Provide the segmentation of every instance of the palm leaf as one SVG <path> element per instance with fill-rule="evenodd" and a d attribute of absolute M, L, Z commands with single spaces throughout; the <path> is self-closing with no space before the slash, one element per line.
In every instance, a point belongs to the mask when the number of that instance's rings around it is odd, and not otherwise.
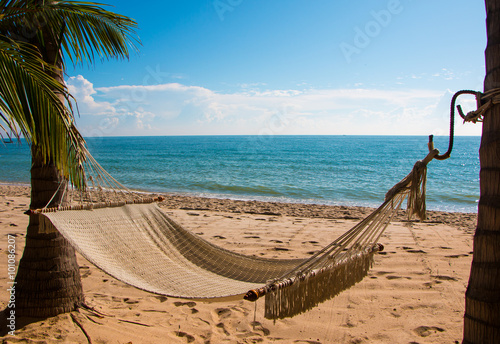
<path fill-rule="evenodd" d="M 74 150 L 81 150 L 83 138 L 74 132 L 73 115 L 70 107 L 66 106 L 69 96 L 64 86 L 57 82 L 46 73 L 49 67 L 41 60 L 40 56 L 30 45 L 23 43 L 17 43 L 7 38 L 0 36 L 0 119 L 4 122 L 1 126 L 5 131 L 9 130 L 16 136 L 23 135 L 33 148 L 39 149 L 46 162 L 51 161 L 55 164 L 65 177 L 78 187 L 84 187 L 85 179 L 84 175 L 73 166 L 83 164 L 84 156 L 75 154 Z"/>
<path fill-rule="evenodd" d="M 10 35 L 20 38 L 31 39 L 30 35 L 36 35 L 39 41 L 44 40 L 40 27 L 50 28 L 53 40 L 60 43 L 66 55 L 74 64 L 91 63 L 98 59 L 102 60 L 116 57 L 128 58 L 131 50 L 137 50 L 137 45 L 141 43 L 135 33 L 137 23 L 129 18 L 104 9 L 100 3 L 80 1 L 49 1 L 45 2 L 34 0 L 1 0 L 0 9 L 3 1 L 9 10 L 0 11 L 0 32 L 3 27 L 8 28 Z"/>

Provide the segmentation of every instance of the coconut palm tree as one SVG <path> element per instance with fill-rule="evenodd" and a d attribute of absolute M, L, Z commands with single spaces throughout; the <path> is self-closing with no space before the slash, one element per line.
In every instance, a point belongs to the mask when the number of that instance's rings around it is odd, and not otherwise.
<path fill-rule="evenodd" d="M 500 343 L 500 106 L 496 105 L 484 116 L 482 136 L 480 148 L 480 199 L 478 209 L 478 219 L 476 231 L 474 237 L 473 260 L 466 295 L 466 307 L 464 319 L 464 332 L 463 343 Z M 484 92 L 500 88 L 500 0 L 485 0 L 487 16 L 487 35 L 488 41 L 485 53 L 486 67 L 486 76 L 484 82 Z"/>
<path fill-rule="evenodd" d="M 65 57 L 74 64 L 83 64 L 112 57 L 124 58 L 129 56 L 130 49 L 135 49 L 138 41 L 134 31 L 137 26 L 134 20 L 106 10 L 99 4 L 79 1 L 1 0 L 0 5 L 0 34 L 13 41 L 28 44 L 37 49 L 44 63 L 46 76 L 51 77 L 56 85 L 64 84 Z M 59 233 L 40 233 L 38 215 L 31 215 L 26 237 L 26 246 L 19 264 L 15 287 L 16 291 L 16 314 L 35 317 L 46 317 L 73 310 L 84 302 L 79 270 L 74 249 Z M 34 97 L 22 110 L 29 111 L 27 123 L 19 123 L 18 118 L 5 113 L 3 117 L 8 118 L 9 128 L 15 127 L 14 122 L 21 128 L 30 128 L 24 133 L 29 138 L 31 145 L 32 164 L 31 171 L 31 209 L 59 205 L 64 199 L 66 185 L 69 180 L 78 187 L 84 187 L 84 172 L 81 163 L 84 159 L 85 143 L 74 124 L 71 108 L 66 109 L 65 121 L 54 121 L 58 113 L 42 107 Z M 51 88 L 59 99 L 57 104 L 66 103 L 67 97 L 60 86 Z"/>

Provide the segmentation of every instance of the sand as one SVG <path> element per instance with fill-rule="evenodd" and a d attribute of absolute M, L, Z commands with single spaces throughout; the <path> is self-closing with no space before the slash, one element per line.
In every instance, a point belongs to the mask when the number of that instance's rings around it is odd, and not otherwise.
<path fill-rule="evenodd" d="M 408 222 L 403 213 L 390 225 L 381 240 L 386 250 L 376 255 L 374 266 L 364 280 L 335 298 L 307 313 L 290 319 L 273 321 L 263 318 L 263 300 L 256 303 L 244 301 L 209 303 L 159 296 L 138 290 L 112 278 L 95 267 L 78 255 L 86 303 L 104 315 L 84 310 L 46 319 L 17 319 L 17 328 L 13 337 L 2 328 L 3 343 L 88 343 L 154 343 L 414 343 L 461 343 L 465 293 L 472 256 L 472 243 L 477 214 L 431 212 L 427 222 Z M 164 210 L 188 229 L 221 246 L 238 252 L 276 258 L 306 257 L 331 241 L 366 215 L 371 209 L 359 207 L 344 207 L 223 200 L 171 195 L 160 205 Z M 15 236 L 17 259 L 21 257 L 28 218 L 23 213 L 29 206 L 29 189 L 24 186 L 0 185 L 0 306 L 3 310 L 8 303 L 7 281 L 8 261 L 7 253 L 8 235 Z"/>

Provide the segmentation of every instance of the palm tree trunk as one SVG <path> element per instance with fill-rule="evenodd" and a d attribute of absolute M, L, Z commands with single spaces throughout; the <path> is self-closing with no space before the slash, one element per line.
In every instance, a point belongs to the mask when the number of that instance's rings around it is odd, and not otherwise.
<path fill-rule="evenodd" d="M 26 245 L 20 262 L 16 279 L 16 314 L 20 316 L 41 317 L 47 317 L 74 310 L 85 301 L 75 250 L 59 232 L 43 233 L 40 228 L 39 215 L 30 215 L 26 238 Z M 31 200 L 30 209 L 38 209 L 46 206 L 55 207 L 64 202 L 64 198 L 67 182 L 52 163 L 43 161 L 36 146 L 32 146 L 31 150 L 32 156 L 31 181 Z M 56 66 L 57 70 L 47 72 L 59 82 L 64 83 L 64 76 L 60 48 L 53 35 L 47 28 L 42 28 L 43 39 L 39 39 L 36 35 L 31 43 L 37 46 L 43 57 L 44 61 L 51 65 Z"/>
<path fill-rule="evenodd" d="M 84 302 L 83 293 L 79 270 L 74 249 L 69 243 L 59 232 L 48 233 L 40 233 L 39 220 L 39 215 L 30 215 L 26 238 L 26 244 L 23 255 L 20 261 L 15 285 L 16 295 L 16 312 L 17 316 L 42 317 L 47 317 L 74 310 Z M 47 205 L 54 194 L 56 195 L 48 207 L 58 205 L 63 201 L 66 182 L 60 175 L 55 167 L 50 164 L 43 164 L 40 159 L 36 157 L 36 152 L 32 148 L 33 160 L 31 174 L 31 209 L 41 208 Z"/>
<path fill-rule="evenodd" d="M 466 306 L 464 320 L 464 334 L 463 343 L 500 343 L 500 106 L 496 104 L 484 119 L 480 151 L 480 198 L 478 210 L 478 221 L 474 241 L 473 259 L 468 286 L 466 293 Z M 484 85 L 485 91 L 500 87 L 500 0 L 485 0 L 487 15 L 487 33 L 488 41 L 485 53 L 486 63 L 486 74 Z"/>

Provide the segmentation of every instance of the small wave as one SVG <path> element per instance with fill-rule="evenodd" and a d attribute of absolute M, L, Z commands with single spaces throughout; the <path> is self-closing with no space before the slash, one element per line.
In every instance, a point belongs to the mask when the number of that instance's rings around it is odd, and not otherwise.
<path fill-rule="evenodd" d="M 278 191 L 266 186 L 257 185 L 255 186 L 230 185 L 226 185 L 211 181 L 210 182 L 200 183 L 202 182 L 194 183 L 190 185 L 198 190 L 213 191 L 220 193 L 226 193 L 242 195 L 248 194 L 251 195 L 264 195 L 279 196 L 283 194 Z"/>

